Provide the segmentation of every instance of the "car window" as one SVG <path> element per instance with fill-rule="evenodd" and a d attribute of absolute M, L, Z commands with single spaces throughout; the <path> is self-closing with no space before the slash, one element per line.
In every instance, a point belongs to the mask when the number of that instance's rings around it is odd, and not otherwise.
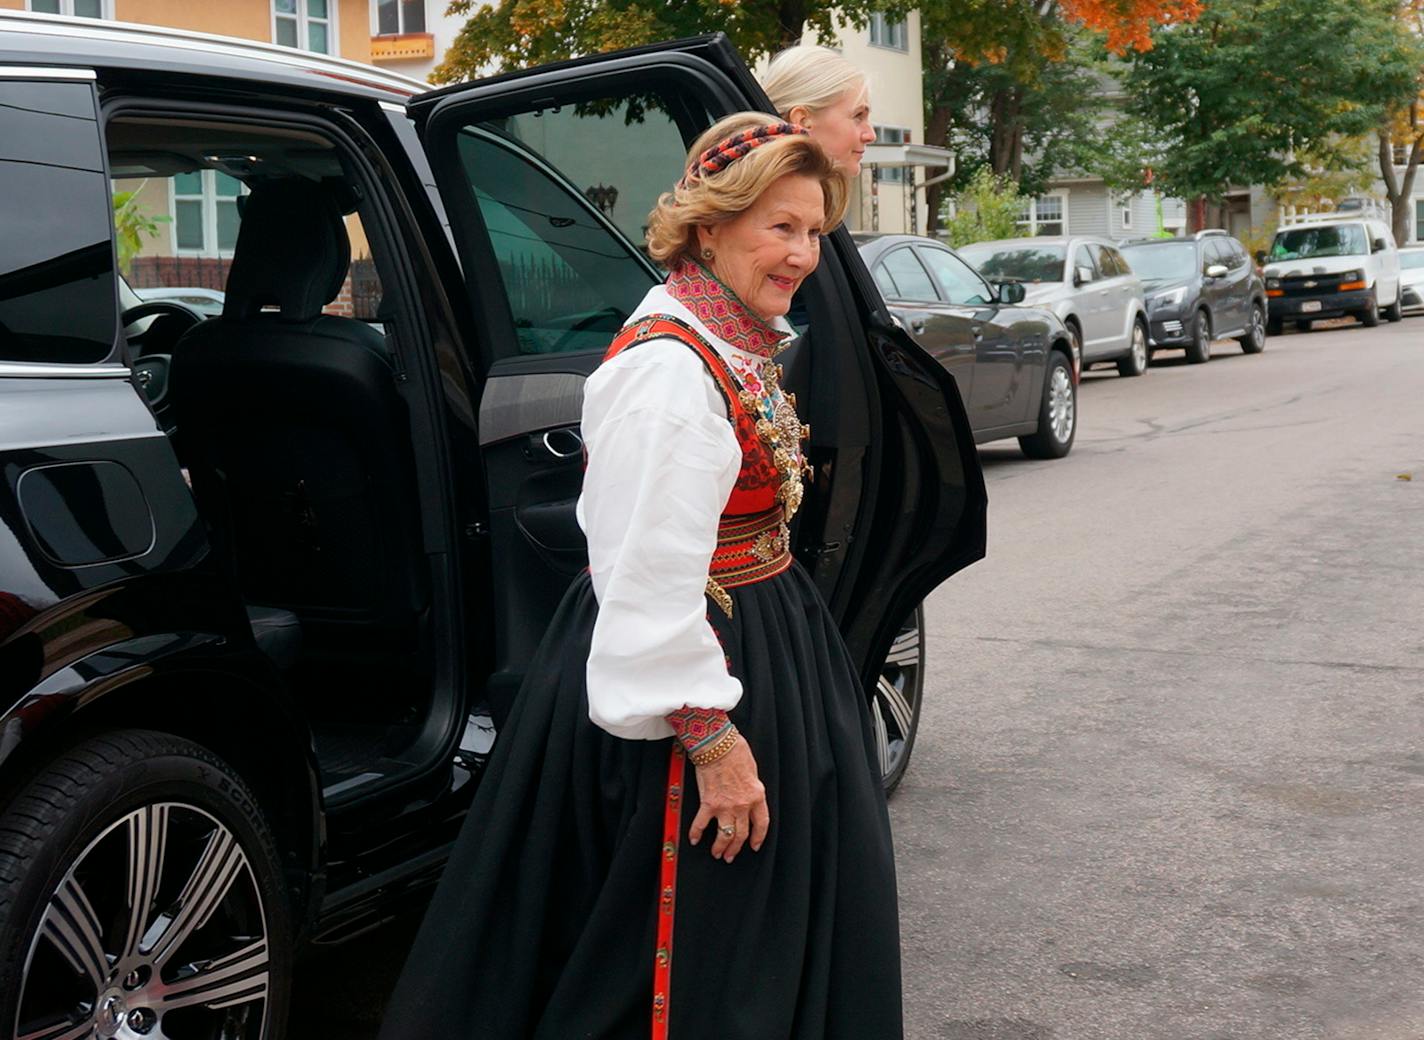
<path fill-rule="evenodd" d="M 1133 273 L 1130 266 L 1124 257 L 1116 248 L 1110 246 L 1104 247 L 1104 251 L 1115 267 L 1119 275 L 1126 276 L 1131 276 Z"/>
<path fill-rule="evenodd" d="M 955 255 L 944 249 L 925 247 L 918 251 L 942 289 L 948 303 L 962 305 L 983 305 L 990 301 L 990 292 L 983 279 Z"/>
<path fill-rule="evenodd" d="M 1230 251 L 1224 240 L 1217 238 L 1210 238 L 1204 244 L 1204 270 L 1208 267 L 1215 265 L 1221 265 L 1231 268 L 1231 258 Z"/>
<path fill-rule="evenodd" d="M 1096 280 L 1102 276 L 1093 250 L 1086 243 L 1077 247 L 1074 256 L 1075 276 L 1079 269 L 1085 269 L 1092 274 L 1088 280 Z"/>
<path fill-rule="evenodd" d="M 1234 270 L 1238 270 L 1248 265 L 1250 261 L 1242 243 L 1234 239 L 1227 239 L 1226 242 L 1230 252 L 1230 258 L 1227 264 Z"/>
<path fill-rule="evenodd" d="M 656 101 L 609 98 L 519 114 L 462 128 L 457 138 L 459 163 L 484 221 L 516 327 L 517 353 L 534 354 L 603 350 L 661 275 L 643 252 L 647 216 L 684 161 L 686 147 L 679 126 Z"/>
<path fill-rule="evenodd" d="M 107 359 L 115 345 L 117 296 L 109 194 L 103 171 L 102 150 L 92 87 L 86 83 L 27 82 L 0 79 L 0 252 L 0 359 L 31 362 L 90 363 Z"/>
<path fill-rule="evenodd" d="M 958 250 L 960 257 L 974 268 L 983 277 L 996 280 L 1009 280 L 1034 283 L 1055 283 L 1063 281 L 1066 251 L 1063 245 L 1043 245 L 1018 248 L 986 243 L 964 246 Z"/>
<path fill-rule="evenodd" d="M 1401 251 L 1399 255 L 1401 269 L 1419 269 L 1424 268 L 1424 250 L 1418 251 Z"/>
<path fill-rule="evenodd" d="M 876 282 L 882 294 L 888 298 L 899 298 L 900 294 L 898 287 L 883 263 L 876 263 L 873 272 Z"/>
<path fill-rule="evenodd" d="M 899 299 L 926 301 L 938 301 L 938 295 L 928 274 L 911 249 L 907 247 L 900 247 L 889 252 L 883 261 L 899 290 Z"/>

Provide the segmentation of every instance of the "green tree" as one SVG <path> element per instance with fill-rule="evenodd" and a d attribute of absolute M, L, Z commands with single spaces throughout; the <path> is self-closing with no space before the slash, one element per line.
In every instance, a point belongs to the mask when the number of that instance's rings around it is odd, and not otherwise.
<path fill-rule="evenodd" d="M 956 214 L 945 222 L 946 235 L 951 245 L 957 247 L 975 242 L 1020 237 L 1025 233 L 1019 221 L 1029 200 L 1012 180 L 994 174 L 986 167 L 981 167 L 970 179 L 967 185 L 955 196 Z"/>
<path fill-rule="evenodd" d="M 492 0 L 452 0 L 448 13 L 469 17 L 431 78 L 438 83 L 456 82 L 498 72 L 521 69 L 553 61 L 719 31 L 725 33 L 749 63 L 799 41 L 806 30 L 814 30 L 821 43 L 834 44 L 836 36 L 835 17 L 863 29 L 874 10 L 898 17 L 914 6 L 910 2 L 851 0 L 829 3 L 818 0 L 750 0 L 746 2 L 696 0 L 667 3 L 660 0 Z"/>
<path fill-rule="evenodd" d="M 1156 31 L 1151 49 L 1133 56 L 1126 84 L 1134 108 L 1161 143 L 1162 155 L 1156 170 L 1158 187 L 1170 194 L 1218 203 L 1231 186 L 1261 185 L 1275 191 L 1295 182 L 1353 170 L 1360 164 L 1359 138 L 1380 128 L 1391 103 L 1414 92 L 1420 63 L 1419 44 L 1400 30 L 1392 0 L 1212 0 L 1195 22 Z"/>
<path fill-rule="evenodd" d="M 119 268 L 127 275 L 132 260 L 142 249 L 144 237 L 158 237 L 158 224 L 169 222 L 171 218 L 165 215 L 151 216 L 143 212 L 138 205 L 137 198 L 140 189 L 125 191 L 115 191 L 112 196 L 113 217 L 115 226 Z"/>

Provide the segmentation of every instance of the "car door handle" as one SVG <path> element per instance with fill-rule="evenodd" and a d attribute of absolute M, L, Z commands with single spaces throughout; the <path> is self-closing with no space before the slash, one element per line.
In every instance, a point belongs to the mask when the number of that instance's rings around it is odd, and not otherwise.
<path fill-rule="evenodd" d="M 910 323 L 911 329 L 914 333 L 919 334 L 924 333 L 927 323 L 925 318 L 913 318 Z"/>
<path fill-rule="evenodd" d="M 979 324 L 975 324 L 971 326 L 971 330 L 976 341 L 982 340 L 982 332 L 983 326 Z"/>
<path fill-rule="evenodd" d="M 565 427 L 530 436 L 526 453 L 530 458 L 549 457 L 561 461 L 568 461 L 582 456 L 584 445 L 580 432 L 577 428 Z"/>

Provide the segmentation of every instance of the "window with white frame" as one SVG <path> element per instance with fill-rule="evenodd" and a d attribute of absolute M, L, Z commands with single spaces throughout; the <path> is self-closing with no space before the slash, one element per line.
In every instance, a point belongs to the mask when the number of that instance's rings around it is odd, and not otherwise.
<path fill-rule="evenodd" d="M 248 190 L 240 181 L 222 172 L 209 169 L 179 174 L 172 178 L 173 245 L 176 254 L 199 256 L 231 256 L 236 243 L 239 224 L 237 198 Z"/>
<path fill-rule="evenodd" d="M 1120 227 L 1124 230 L 1131 230 L 1133 227 L 1133 200 L 1131 196 L 1124 196 L 1117 199 L 1117 204 L 1119 212 Z"/>
<path fill-rule="evenodd" d="M 876 143 L 899 144 L 909 143 L 911 131 L 907 128 L 876 125 L 874 128 L 876 136 Z M 876 179 L 883 183 L 890 183 L 901 184 L 905 182 L 905 167 L 892 167 L 878 168 L 872 167 Z"/>
<path fill-rule="evenodd" d="M 337 53 L 334 10 L 335 0 L 272 0 L 273 39 L 276 44 L 328 54 Z"/>
<path fill-rule="evenodd" d="M 375 32 L 380 35 L 426 33 L 425 0 L 373 0 Z"/>
<path fill-rule="evenodd" d="M 908 52 L 908 33 L 906 20 L 889 21 L 883 13 L 877 12 L 870 15 L 869 28 L 869 42 L 874 45 Z"/>
<path fill-rule="evenodd" d="M 1029 200 L 1020 214 L 1018 223 L 1027 229 L 1028 235 L 1053 236 L 1061 236 L 1067 232 L 1066 206 L 1066 195 L 1056 193 L 1042 196 Z"/>
<path fill-rule="evenodd" d="M 26 7 L 30 12 L 56 14 L 100 19 L 113 17 L 113 0 L 27 0 Z"/>

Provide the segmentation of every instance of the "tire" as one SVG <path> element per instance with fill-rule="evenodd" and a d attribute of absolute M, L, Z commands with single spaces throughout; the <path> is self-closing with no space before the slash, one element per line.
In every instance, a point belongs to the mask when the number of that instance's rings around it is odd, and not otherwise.
<path fill-rule="evenodd" d="M 1203 310 L 1198 310 L 1194 317 L 1192 327 L 1192 338 L 1185 351 L 1187 361 L 1191 364 L 1200 364 L 1208 362 L 1211 356 L 1212 331 L 1210 316 Z"/>
<path fill-rule="evenodd" d="M 1283 330 L 1283 323 L 1281 319 L 1277 317 L 1269 317 L 1267 320 L 1266 331 L 1268 336 L 1278 336 L 1282 334 Z"/>
<path fill-rule="evenodd" d="M 176 1040 L 271 1040 L 283 1034 L 290 990 L 292 947 L 291 923 L 278 852 L 261 810 L 241 779 L 213 753 L 183 738 L 151 731 L 123 730 L 86 740 L 44 765 L 0 816 L 0 1035 L 62 1037 L 152 1036 Z"/>
<path fill-rule="evenodd" d="M 869 705 L 874 741 L 881 770 L 882 783 L 887 796 L 895 790 L 907 771 L 917 732 L 922 702 L 924 675 L 924 610 L 922 604 L 917 606 L 898 633 L 883 666 Z"/>
<path fill-rule="evenodd" d="M 1378 327 L 1380 320 L 1380 312 L 1376 296 L 1372 290 L 1367 307 L 1357 315 L 1363 326 L 1370 328 Z"/>
<path fill-rule="evenodd" d="M 1403 320 L 1402 300 L 1402 290 L 1397 290 L 1395 302 L 1384 309 L 1383 313 L 1388 322 L 1395 323 Z"/>
<path fill-rule="evenodd" d="M 1258 301 L 1252 301 L 1246 334 L 1237 339 L 1244 353 L 1249 354 L 1259 354 L 1265 349 L 1268 326 L 1263 305 Z"/>
<path fill-rule="evenodd" d="M 1083 339 L 1081 329 L 1075 320 L 1067 320 L 1065 325 L 1070 338 L 1070 348 L 1072 355 L 1077 361 L 1081 372 L 1083 353 Z"/>
<path fill-rule="evenodd" d="M 1134 322 L 1130 352 L 1125 356 L 1117 360 L 1118 373 L 1123 377 L 1136 377 L 1141 375 L 1147 370 L 1149 363 L 1149 356 L 1147 342 L 1147 332 L 1144 322 L 1139 318 Z"/>
<path fill-rule="evenodd" d="M 1038 416 L 1038 427 L 1034 434 L 1018 438 L 1020 446 L 1027 457 L 1042 459 L 1055 459 L 1065 457 L 1071 449 L 1076 433 L 1077 405 L 1077 388 L 1072 378 L 1071 365 L 1067 357 L 1059 351 L 1051 351 L 1044 379 L 1044 386 Z"/>

